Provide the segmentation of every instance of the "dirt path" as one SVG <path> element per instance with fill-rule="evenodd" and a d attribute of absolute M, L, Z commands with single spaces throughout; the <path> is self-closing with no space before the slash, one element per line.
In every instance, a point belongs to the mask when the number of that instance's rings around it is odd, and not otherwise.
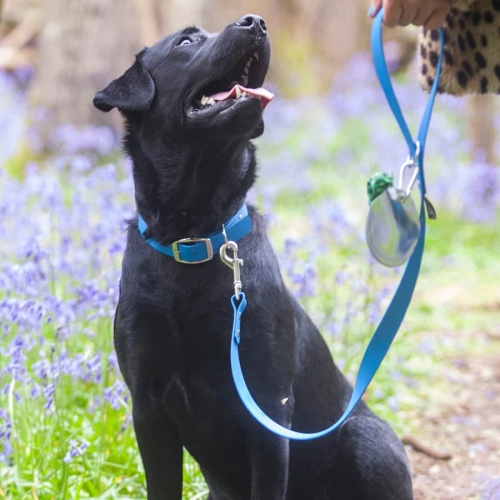
<path fill-rule="evenodd" d="M 465 499 L 500 500 L 500 335 L 496 334 L 479 334 L 483 347 L 479 352 L 450 357 L 437 365 L 433 387 L 429 389 L 430 403 L 424 413 L 415 419 L 419 433 L 411 437 L 439 454 L 449 455 L 450 459 L 439 459 L 406 446 L 413 470 L 415 496 L 416 500 L 447 499 Z"/>

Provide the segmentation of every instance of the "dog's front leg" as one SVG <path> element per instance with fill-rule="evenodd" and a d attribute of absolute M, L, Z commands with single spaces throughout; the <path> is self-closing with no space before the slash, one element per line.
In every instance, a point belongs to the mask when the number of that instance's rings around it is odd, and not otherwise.
<path fill-rule="evenodd" d="M 287 492 L 289 465 L 289 440 L 285 438 L 281 438 L 269 432 L 267 429 L 259 428 L 252 436 L 250 441 L 247 446 L 249 451 L 252 479 L 251 500 L 285 500 Z"/>
<path fill-rule="evenodd" d="M 177 432 L 165 414 L 160 416 L 154 409 L 145 409 L 134 406 L 133 417 L 135 432 L 146 475 L 147 495 L 147 500 L 182 500 L 182 466 L 183 448 Z"/>

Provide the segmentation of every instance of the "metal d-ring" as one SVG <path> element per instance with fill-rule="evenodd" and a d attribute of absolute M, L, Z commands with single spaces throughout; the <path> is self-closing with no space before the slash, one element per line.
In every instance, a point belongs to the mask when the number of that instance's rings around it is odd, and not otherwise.
<path fill-rule="evenodd" d="M 223 234 L 225 244 L 229 243 L 228 242 L 228 239 L 226 231 L 225 224 L 223 224 L 222 227 L 222 236 Z"/>

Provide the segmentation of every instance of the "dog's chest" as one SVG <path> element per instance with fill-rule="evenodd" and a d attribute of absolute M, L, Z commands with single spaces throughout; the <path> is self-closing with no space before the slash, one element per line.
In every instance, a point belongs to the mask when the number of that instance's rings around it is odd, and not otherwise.
<path fill-rule="evenodd" d="M 124 359 L 128 374 L 140 386 L 148 385 L 147 391 L 153 400 L 160 401 L 172 418 L 178 417 L 180 424 L 191 422 L 194 426 L 209 413 L 213 413 L 215 408 L 221 408 L 236 396 L 232 381 L 229 362 L 229 351 L 231 331 L 231 316 L 211 305 L 174 302 L 171 308 L 165 300 L 162 310 L 149 308 L 147 313 L 135 312 L 133 321 L 125 321 L 132 326 L 130 330 L 122 327 L 123 321 L 118 321 L 116 325 L 115 338 L 118 356 Z"/>
<path fill-rule="evenodd" d="M 209 373 L 202 374 L 203 367 L 195 372 L 187 374 L 185 370 L 171 372 L 166 378 L 164 382 L 164 389 L 162 392 L 162 398 L 165 404 L 170 408 L 179 408 L 185 414 L 192 414 L 194 418 L 198 412 L 203 412 L 207 407 L 224 403 L 224 394 L 228 389 L 228 384 Z"/>

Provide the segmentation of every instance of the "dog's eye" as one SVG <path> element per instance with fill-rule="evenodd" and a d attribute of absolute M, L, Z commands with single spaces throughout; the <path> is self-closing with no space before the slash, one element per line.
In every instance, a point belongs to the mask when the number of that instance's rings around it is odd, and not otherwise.
<path fill-rule="evenodd" d="M 184 46 L 188 45 L 192 43 L 192 40 L 189 38 L 182 38 L 178 43 L 177 45 L 180 46 Z"/>

